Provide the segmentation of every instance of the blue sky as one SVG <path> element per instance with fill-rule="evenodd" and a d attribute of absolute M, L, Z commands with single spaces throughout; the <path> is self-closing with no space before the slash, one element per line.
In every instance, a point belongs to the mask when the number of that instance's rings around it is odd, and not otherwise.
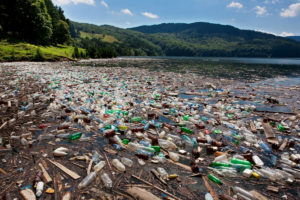
<path fill-rule="evenodd" d="M 150 25 L 164 23 L 182 23 L 207 22 L 234 26 L 241 29 L 254 30 L 270 33 L 283 36 L 296 35 L 300 35 L 300 0 L 210 0 L 51 0 L 57 5 L 61 6 L 65 12 L 66 16 L 73 21 L 89 23 L 99 25 L 107 24 L 123 28 L 135 27 L 142 25 Z"/>

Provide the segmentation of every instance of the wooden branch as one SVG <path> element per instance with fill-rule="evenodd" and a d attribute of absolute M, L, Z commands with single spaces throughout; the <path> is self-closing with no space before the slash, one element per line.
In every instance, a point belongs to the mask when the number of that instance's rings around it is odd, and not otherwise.
<path fill-rule="evenodd" d="M 158 187 L 148 182 L 143 180 L 144 179 L 141 179 L 136 176 L 132 174 L 132 178 L 133 177 L 145 183 L 146 184 L 150 185 L 151 186 L 164 193 L 172 197 L 172 198 L 180 200 L 181 199 L 173 195 Z"/>
<path fill-rule="evenodd" d="M 105 152 L 104 154 L 106 159 L 109 167 L 112 172 L 113 177 L 115 180 L 115 175 L 113 170 L 111 166 L 107 156 Z"/>
<path fill-rule="evenodd" d="M 79 179 L 80 177 L 78 174 L 72 171 L 59 163 L 51 160 L 49 159 L 47 160 L 57 167 L 63 171 L 67 174 L 74 179 Z"/>
<path fill-rule="evenodd" d="M 220 198 L 217 197 L 212 189 L 204 176 L 202 176 L 202 178 L 207 188 L 211 194 L 213 196 L 214 200 L 218 200 Z"/>

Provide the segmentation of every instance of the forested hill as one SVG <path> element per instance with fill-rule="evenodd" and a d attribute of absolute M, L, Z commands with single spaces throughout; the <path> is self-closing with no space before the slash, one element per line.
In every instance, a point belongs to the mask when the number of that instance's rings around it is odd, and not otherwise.
<path fill-rule="evenodd" d="M 110 44 L 116 49 L 118 55 L 138 56 L 142 55 L 153 56 L 157 55 L 172 56 L 193 56 L 234 57 L 300 57 L 300 43 L 289 39 L 255 31 L 243 30 L 230 26 L 200 22 L 191 24 L 164 24 L 148 26 L 144 26 L 128 29 L 124 29 L 106 25 L 100 26 L 82 23 L 73 22 L 75 29 L 84 33 L 109 35 L 117 40 Z"/>
<path fill-rule="evenodd" d="M 199 22 L 190 24 L 178 23 L 172 23 L 147 26 L 142 26 L 129 29 L 143 33 L 159 35 L 165 38 L 170 38 L 182 40 L 186 42 L 194 44 L 198 50 L 206 50 L 212 53 L 217 52 L 225 56 L 255 56 L 278 57 L 300 57 L 300 44 L 289 39 L 255 31 L 247 30 L 241 30 L 232 26 Z"/>
<path fill-rule="evenodd" d="M 287 36 L 287 38 L 298 41 L 299 43 L 300 41 L 300 36 Z"/>

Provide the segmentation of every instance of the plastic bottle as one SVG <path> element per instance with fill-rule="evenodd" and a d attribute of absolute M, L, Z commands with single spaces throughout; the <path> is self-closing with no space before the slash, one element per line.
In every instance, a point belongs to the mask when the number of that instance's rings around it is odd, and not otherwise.
<path fill-rule="evenodd" d="M 13 199 L 8 191 L 6 191 L 3 197 L 3 200 L 13 200 Z"/>
<path fill-rule="evenodd" d="M 167 180 L 169 176 L 167 172 L 166 172 L 164 168 L 162 168 L 158 167 L 157 170 L 159 173 L 161 178 Z"/>
<path fill-rule="evenodd" d="M 26 139 L 24 138 L 21 139 L 21 144 L 24 146 L 28 145 L 28 143 Z"/>
<path fill-rule="evenodd" d="M 116 149 L 121 151 L 123 149 L 122 146 L 121 146 L 117 144 L 112 144 L 112 146 Z"/>
<path fill-rule="evenodd" d="M 124 172 L 125 174 L 126 170 L 126 169 L 124 165 L 117 159 L 113 159 L 112 163 L 114 167 L 120 171 Z"/>
<path fill-rule="evenodd" d="M 192 130 L 185 127 L 181 127 L 181 130 L 185 133 L 189 134 L 193 134 L 194 132 Z"/>
<path fill-rule="evenodd" d="M 211 194 L 207 192 L 205 196 L 205 200 L 214 200 Z"/>
<path fill-rule="evenodd" d="M 252 157 L 252 159 L 255 164 L 255 165 L 259 166 L 263 166 L 264 164 L 262 160 L 256 155 L 254 154 Z"/>
<path fill-rule="evenodd" d="M 263 169 L 258 169 L 258 171 L 264 175 L 264 176 L 272 181 L 276 181 L 276 179 L 277 179 L 275 174 L 270 171 L 266 169 L 261 168 Z"/>
<path fill-rule="evenodd" d="M 133 163 L 133 161 L 127 158 L 123 157 L 121 157 L 121 162 L 125 165 L 129 167 L 132 167 Z"/>
<path fill-rule="evenodd" d="M 271 166 L 274 167 L 276 166 L 277 162 L 277 157 L 274 155 L 272 155 L 271 160 Z"/>
<path fill-rule="evenodd" d="M 36 196 L 39 198 L 41 195 L 43 191 L 44 187 L 44 182 L 41 181 L 37 183 L 36 192 Z"/>
<path fill-rule="evenodd" d="M 136 157 L 146 160 L 148 160 L 149 156 L 146 154 L 140 153 L 136 153 L 135 156 L 138 156 Z M 139 159 L 139 160 L 140 160 L 141 159 Z"/>
<path fill-rule="evenodd" d="M 143 149 L 137 149 L 137 152 L 135 153 L 140 154 L 145 154 L 149 156 L 150 157 L 152 157 L 154 154 Z"/>
<path fill-rule="evenodd" d="M 248 198 L 252 200 L 255 200 L 256 198 L 254 195 L 247 191 L 239 187 L 235 186 L 236 187 L 231 187 L 231 188 L 234 192 L 235 194 L 239 194 L 238 193 L 243 195 Z"/>
<path fill-rule="evenodd" d="M 69 140 L 75 140 L 81 138 L 82 134 L 82 132 L 80 132 L 70 135 Z"/>
<path fill-rule="evenodd" d="M 232 158 L 231 161 L 231 163 L 235 164 L 239 164 L 251 166 L 251 163 L 248 161 L 238 159 L 234 158 Z"/>
<path fill-rule="evenodd" d="M 112 181 L 106 173 L 104 173 L 101 175 L 101 179 L 105 187 L 111 189 L 112 187 Z"/>
<path fill-rule="evenodd" d="M 226 154 L 222 154 L 224 155 L 221 155 L 215 158 L 213 162 L 219 162 L 223 160 L 227 160 L 227 158 Z"/>
<path fill-rule="evenodd" d="M 270 154 L 272 153 L 271 149 L 263 142 L 261 142 L 260 145 L 264 151 Z"/>
<path fill-rule="evenodd" d="M 68 139 L 70 136 L 70 134 L 68 133 L 64 134 L 59 134 L 54 137 L 59 138 Z"/>
<path fill-rule="evenodd" d="M 55 139 L 55 136 L 51 134 L 43 134 L 45 135 L 41 135 L 37 138 L 40 140 L 46 140 L 51 139 Z"/>
<path fill-rule="evenodd" d="M 169 155 L 172 160 L 176 162 L 180 161 L 179 160 L 179 157 L 176 153 L 170 152 L 169 151 Z"/>
<path fill-rule="evenodd" d="M 236 199 L 228 195 L 223 193 L 220 197 L 221 200 L 236 200 Z"/>
<path fill-rule="evenodd" d="M 39 170 L 38 169 L 33 182 L 34 184 L 34 188 L 36 188 L 38 183 L 38 182 L 42 181 L 43 172 Z"/>
<path fill-rule="evenodd" d="M 94 171 L 98 172 L 99 171 L 104 167 L 106 163 L 104 162 L 106 161 L 101 161 L 96 165 L 95 165 L 93 169 L 94 169 Z"/>
<path fill-rule="evenodd" d="M 210 180 L 218 184 L 219 185 L 223 184 L 222 183 L 221 180 L 214 176 L 215 175 L 209 174 L 209 177 L 208 175 L 209 180 Z"/>
<path fill-rule="evenodd" d="M 91 184 L 96 178 L 97 172 L 95 171 L 93 172 L 92 172 L 83 179 L 78 186 L 78 189 L 81 190 L 85 188 Z"/>

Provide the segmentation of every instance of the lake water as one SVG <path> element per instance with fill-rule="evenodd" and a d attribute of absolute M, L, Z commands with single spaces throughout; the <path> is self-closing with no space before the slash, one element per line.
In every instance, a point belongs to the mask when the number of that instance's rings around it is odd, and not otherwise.
<path fill-rule="evenodd" d="M 236 63 L 255 64 L 265 64 L 290 65 L 299 65 L 300 67 L 300 58 L 251 58 L 231 57 L 181 57 L 161 56 L 156 56 L 158 57 L 152 56 L 146 57 L 140 56 L 126 56 L 118 58 L 135 58 L 164 59 L 173 59 L 192 60 L 198 60 L 214 62 L 221 62 Z"/>

